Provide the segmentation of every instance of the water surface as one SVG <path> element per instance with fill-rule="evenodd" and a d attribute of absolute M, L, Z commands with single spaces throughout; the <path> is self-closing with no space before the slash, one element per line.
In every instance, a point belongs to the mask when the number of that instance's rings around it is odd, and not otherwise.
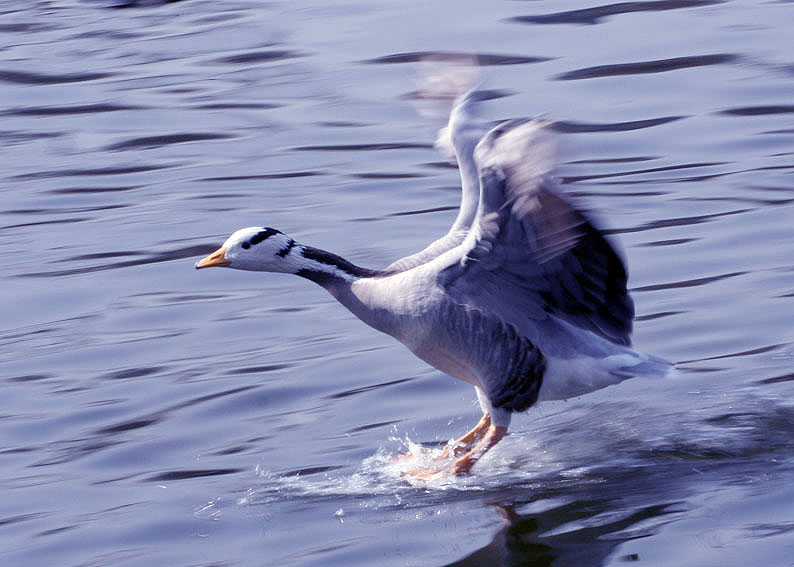
<path fill-rule="evenodd" d="M 156 2 L 89 0 L 12 2 L 0 8 L 0 86 L 2 305 L 0 309 L 0 487 L 0 560 L 7 565 L 623 565 L 792 565 L 794 560 L 794 338 L 792 334 L 794 287 L 794 11 L 790 2 L 648 1 L 598 5 L 573 2 L 264 3 L 251 0 Z M 192 264 L 240 226 L 270 225 L 366 266 L 381 267 L 447 231 L 459 199 L 458 173 L 432 146 L 442 120 L 419 112 L 417 78 L 427 55 L 458 61 L 478 55 L 483 66 L 486 120 L 535 115 L 556 120 L 564 162 L 559 169 L 564 189 L 617 239 L 628 261 L 637 313 L 635 347 L 678 362 L 682 376 L 670 382 L 635 380 L 577 399 L 540 405 L 513 420 L 512 434 L 476 466 L 473 477 L 418 485 L 403 480 L 390 457 L 418 442 L 434 448 L 472 426 L 479 417 L 473 390 L 424 365 L 398 344 L 364 326 L 312 283 L 287 276 L 217 270 L 195 272 Z"/>

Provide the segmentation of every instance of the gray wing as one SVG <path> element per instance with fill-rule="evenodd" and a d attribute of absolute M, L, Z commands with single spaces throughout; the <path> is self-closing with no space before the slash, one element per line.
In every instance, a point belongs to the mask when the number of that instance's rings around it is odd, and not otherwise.
<path fill-rule="evenodd" d="M 540 321 L 552 315 L 578 327 L 589 330 L 616 344 L 629 345 L 635 307 L 626 289 L 627 273 L 622 261 L 611 246 L 583 213 L 575 208 L 559 194 L 549 173 L 553 162 L 551 145 L 542 123 L 526 121 L 509 121 L 493 129 L 478 146 L 475 155 L 480 170 L 481 198 L 472 229 L 461 247 L 461 259 L 439 272 L 439 283 L 458 301 L 493 313 L 520 326 L 528 319 Z"/>
<path fill-rule="evenodd" d="M 480 192 L 478 172 L 474 157 L 475 147 L 488 130 L 479 118 L 478 105 L 482 98 L 472 83 L 472 68 L 445 66 L 424 79 L 426 91 L 423 96 L 449 108 L 449 118 L 447 126 L 440 131 L 436 146 L 441 150 L 457 160 L 462 182 L 461 203 L 458 214 L 449 232 L 429 245 L 421 251 L 398 260 L 388 266 L 386 271 L 401 272 L 425 264 L 462 243 L 475 216 Z"/>

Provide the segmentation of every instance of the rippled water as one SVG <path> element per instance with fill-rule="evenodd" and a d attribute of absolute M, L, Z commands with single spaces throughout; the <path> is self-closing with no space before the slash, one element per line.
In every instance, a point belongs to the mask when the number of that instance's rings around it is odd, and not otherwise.
<path fill-rule="evenodd" d="M 0 89 L 2 297 L 0 339 L 0 560 L 5 565 L 620 565 L 794 565 L 794 339 L 792 332 L 794 285 L 794 5 L 784 1 L 649 1 L 594 5 L 570 1 L 507 2 L 289 3 L 230 0 L 166 2 L 54 1 L 6 2 L 0 9 Z M 635 380 L 579 399 L 540 405 L 514 420 L 513 433 L 482 461 L 471 478 L 412 486 L 389 457 L 417 442 L 436 447 L 474 424 L 479 414 L 471 389 L 425 366 L 392 340 L 367 328 L 311 283 L 286 276 L 223 270 L 195 272 L 192 263 L 240 226 L 271 225 L 365 266 L 380 267 L 443 234 L 454 216 L 459 194 L 457 172 L 432 147 L 440 121 L 417 112 L 416 78 L 427 54 L 458 60 L 478 54 L 485 69 L 488 120 L 530 115 L 556 119 L 564 152 L 563 186 L 619 239 L 628 259 L 637 311 L 636 347 L 679 362 L 681 378 L 666 382 Z"/>

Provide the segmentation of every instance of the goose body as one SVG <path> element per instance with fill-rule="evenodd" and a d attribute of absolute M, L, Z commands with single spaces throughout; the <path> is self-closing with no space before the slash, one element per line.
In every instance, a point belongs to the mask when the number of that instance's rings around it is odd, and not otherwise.
<path fill-rule="evenodd" d="M 274 228 L 258 227 L 241 229 L 231 235 L 219 250 L 197 263 L 196 268 L 219 266 L 250 270 L 292 273 L 317 283 L 366 324 L 397 339 L 426 363 L 475 387 L 484 416 L 473 430 L 446 447 L 453 473 L 467 474 L 476 461 L 506 434 L 512 413 L 524 411 L 540 400 L 563 399 L 600 389 L 637 375 L 664 376 L 672 369 L 671 363 L 629 348 L 634 308 L 626 288 L 627 273 L 620 258 L 588 218 L 561 195 L 549 173 L 552 163 L 546 123 L 531 121 L 508 121 L 487 132 L 474 118 L 475 98 L 470 91 L 457 99 L 447 126 L 462 176 L 462 206 L 450 232 L 424 249 L 381 270 L 361 268 L 334 254 L 299 243 Z"/>

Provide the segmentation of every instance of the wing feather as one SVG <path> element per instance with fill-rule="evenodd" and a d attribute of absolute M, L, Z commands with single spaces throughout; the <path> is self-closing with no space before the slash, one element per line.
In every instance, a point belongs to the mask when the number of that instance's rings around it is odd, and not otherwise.
<path fill-rule="evenodd" d="M 627 272 L 621 259 L 610 244 L 584 213 L 576 208 L 560 194 L 551 175 L 553 151 L 545 123 L 528 121 L 509 121 L 492 130 L 477 146 L 475 157 L 479 170 L 481 190 L 479 206 L 470 232 L 461 246 L 461 259 L 439 272 L 439 282 L 450 294 L 471 305 L 495 313 L 507 321 L 524 327 L 527 320 L 540 321 L 551 316 L 595 333 L 616 344 L 629 345 L 634 313 L 633 303 L 627 291 Z"/>

